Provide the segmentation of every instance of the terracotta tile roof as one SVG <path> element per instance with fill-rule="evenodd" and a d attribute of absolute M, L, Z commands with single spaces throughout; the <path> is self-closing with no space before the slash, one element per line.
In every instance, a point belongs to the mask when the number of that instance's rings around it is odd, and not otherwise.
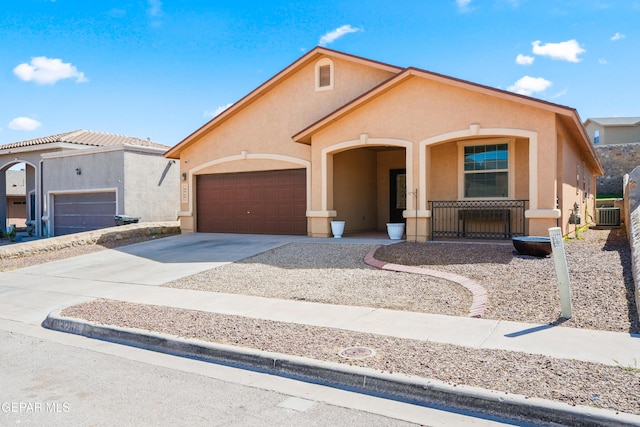
<path fill-rule="evenodd" d="M 91 146 L 107 146 L 130 145 L 157 148 L 168 149 L 168 146 L 139 138 L 115 134 L 85 130 L 77 130 L 70 132 L 62 133 L 33 139 L 6 144 L 0 146 L 0 150 L 10 149 L 48 144 L 53 143 L 66 143 Z"/>

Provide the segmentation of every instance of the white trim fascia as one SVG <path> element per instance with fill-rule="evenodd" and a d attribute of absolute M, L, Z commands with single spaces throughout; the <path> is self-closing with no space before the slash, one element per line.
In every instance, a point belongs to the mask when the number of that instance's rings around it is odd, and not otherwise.
<path fill-rule="evenodd" d="M 418 209 L 417 214 L 415 210 L 406 210 L 404 211 L 403 212 L 403 218 L 429 218 L 433 215 L 431 210 L 419 210 Z"/>
<path fill-rule="evenodd" d="M 47 151 L 59 149 L 82 150 L 93 148 L 95 146 L 91 146 L 82 144 L 67 143 L 59 142 L 49 143 L 26 146 L 22 147 L 18 147 L 0 150 L 0 156 L 12 154 L 32 152 L 41 151 Z"/>
<path fill-rule="evenodd" d="M 558 209 L 529 209 L 525 211 L 525 218 L 547 218 L 556 219 L 561 217 L 561 211 Z"/>
<path fill-rule="evenodd" d="M 327 174 L 328 156 L 352 149 L 371 146 L 392 146 L 405 148 L 406 185 L 408 189 L 414 189 L 413 174 L 413 144 L 411 141 L 389 138 L 372 138 L 364 132 L 359 139 L 340 142 L 321 149 L 321 211 L 328 211 L 328 178 Z M 415 209 L 413 198 L 407 198 L 407 209 Z"/>
<path fill-rule="evenodd" d="M 326 211 L 307 211 L 306 214 L 307 217 L 314 217 L 323 218 L 336 217 L 337 215 L 337 211 L 333 210 L 330 210 Z"/>
<path fill-rule="evenodd" d="M 166 152 L 166 149 L 162 149 L 153 147 L 147 147 L 131 145 L 125 145 L 120 145 L 100 147 L 89 147 L 89 149 L 78 150 L 46 153 L 43 153 L 41 157 L 44 159 L 60 158 L 80 156 L 120 151 L 133 152 L 137 152 L 162 155 Z"/>
<path fill-rule="evenodd" d="M 116 192 L 117 195 L 118 187 L 108 187 L 106 188 L 99 188 L 77 189 L 73 189 L 51 190 L 47 191 L 48 195 L 64 194 L 87 193 L 93 193 Z"/>

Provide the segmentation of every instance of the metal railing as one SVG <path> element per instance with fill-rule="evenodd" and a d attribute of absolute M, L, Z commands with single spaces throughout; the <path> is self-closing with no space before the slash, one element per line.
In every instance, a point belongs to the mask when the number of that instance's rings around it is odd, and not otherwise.
<path fill-rule="evenodd" d="M 505 240 L 525 235 L 525 211 L 527 200 L 479 200 L 475 201 L 431 201 L 431 240 L 452 238 L 465 239 L 498 239 Z"/>

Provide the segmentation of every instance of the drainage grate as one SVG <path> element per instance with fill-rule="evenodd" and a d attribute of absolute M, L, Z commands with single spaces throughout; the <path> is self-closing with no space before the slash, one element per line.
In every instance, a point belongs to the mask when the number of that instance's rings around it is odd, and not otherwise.
<path fill-rule="evenodd" d="M 375 352 L 373 349 L 365 347 L 349 347 L 351 348 L 346 348 L 338 352 L 338 355 L 341 357 L 351 359 L 363 359 L 369 357 L 375 356 Z"/>

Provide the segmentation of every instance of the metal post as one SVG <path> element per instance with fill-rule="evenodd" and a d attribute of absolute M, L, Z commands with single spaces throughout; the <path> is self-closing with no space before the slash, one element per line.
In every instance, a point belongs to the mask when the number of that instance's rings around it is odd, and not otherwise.
<path fill-rule="evenodd" d="M 550 238 L 558 282 L 562 314 L 563 318 L 568 319 L 572 317 L 571 291 L 569 274 L 566 259 L 563 243 L 562 232 L 560 227 L 553 227 L 548 229 Z"/>

